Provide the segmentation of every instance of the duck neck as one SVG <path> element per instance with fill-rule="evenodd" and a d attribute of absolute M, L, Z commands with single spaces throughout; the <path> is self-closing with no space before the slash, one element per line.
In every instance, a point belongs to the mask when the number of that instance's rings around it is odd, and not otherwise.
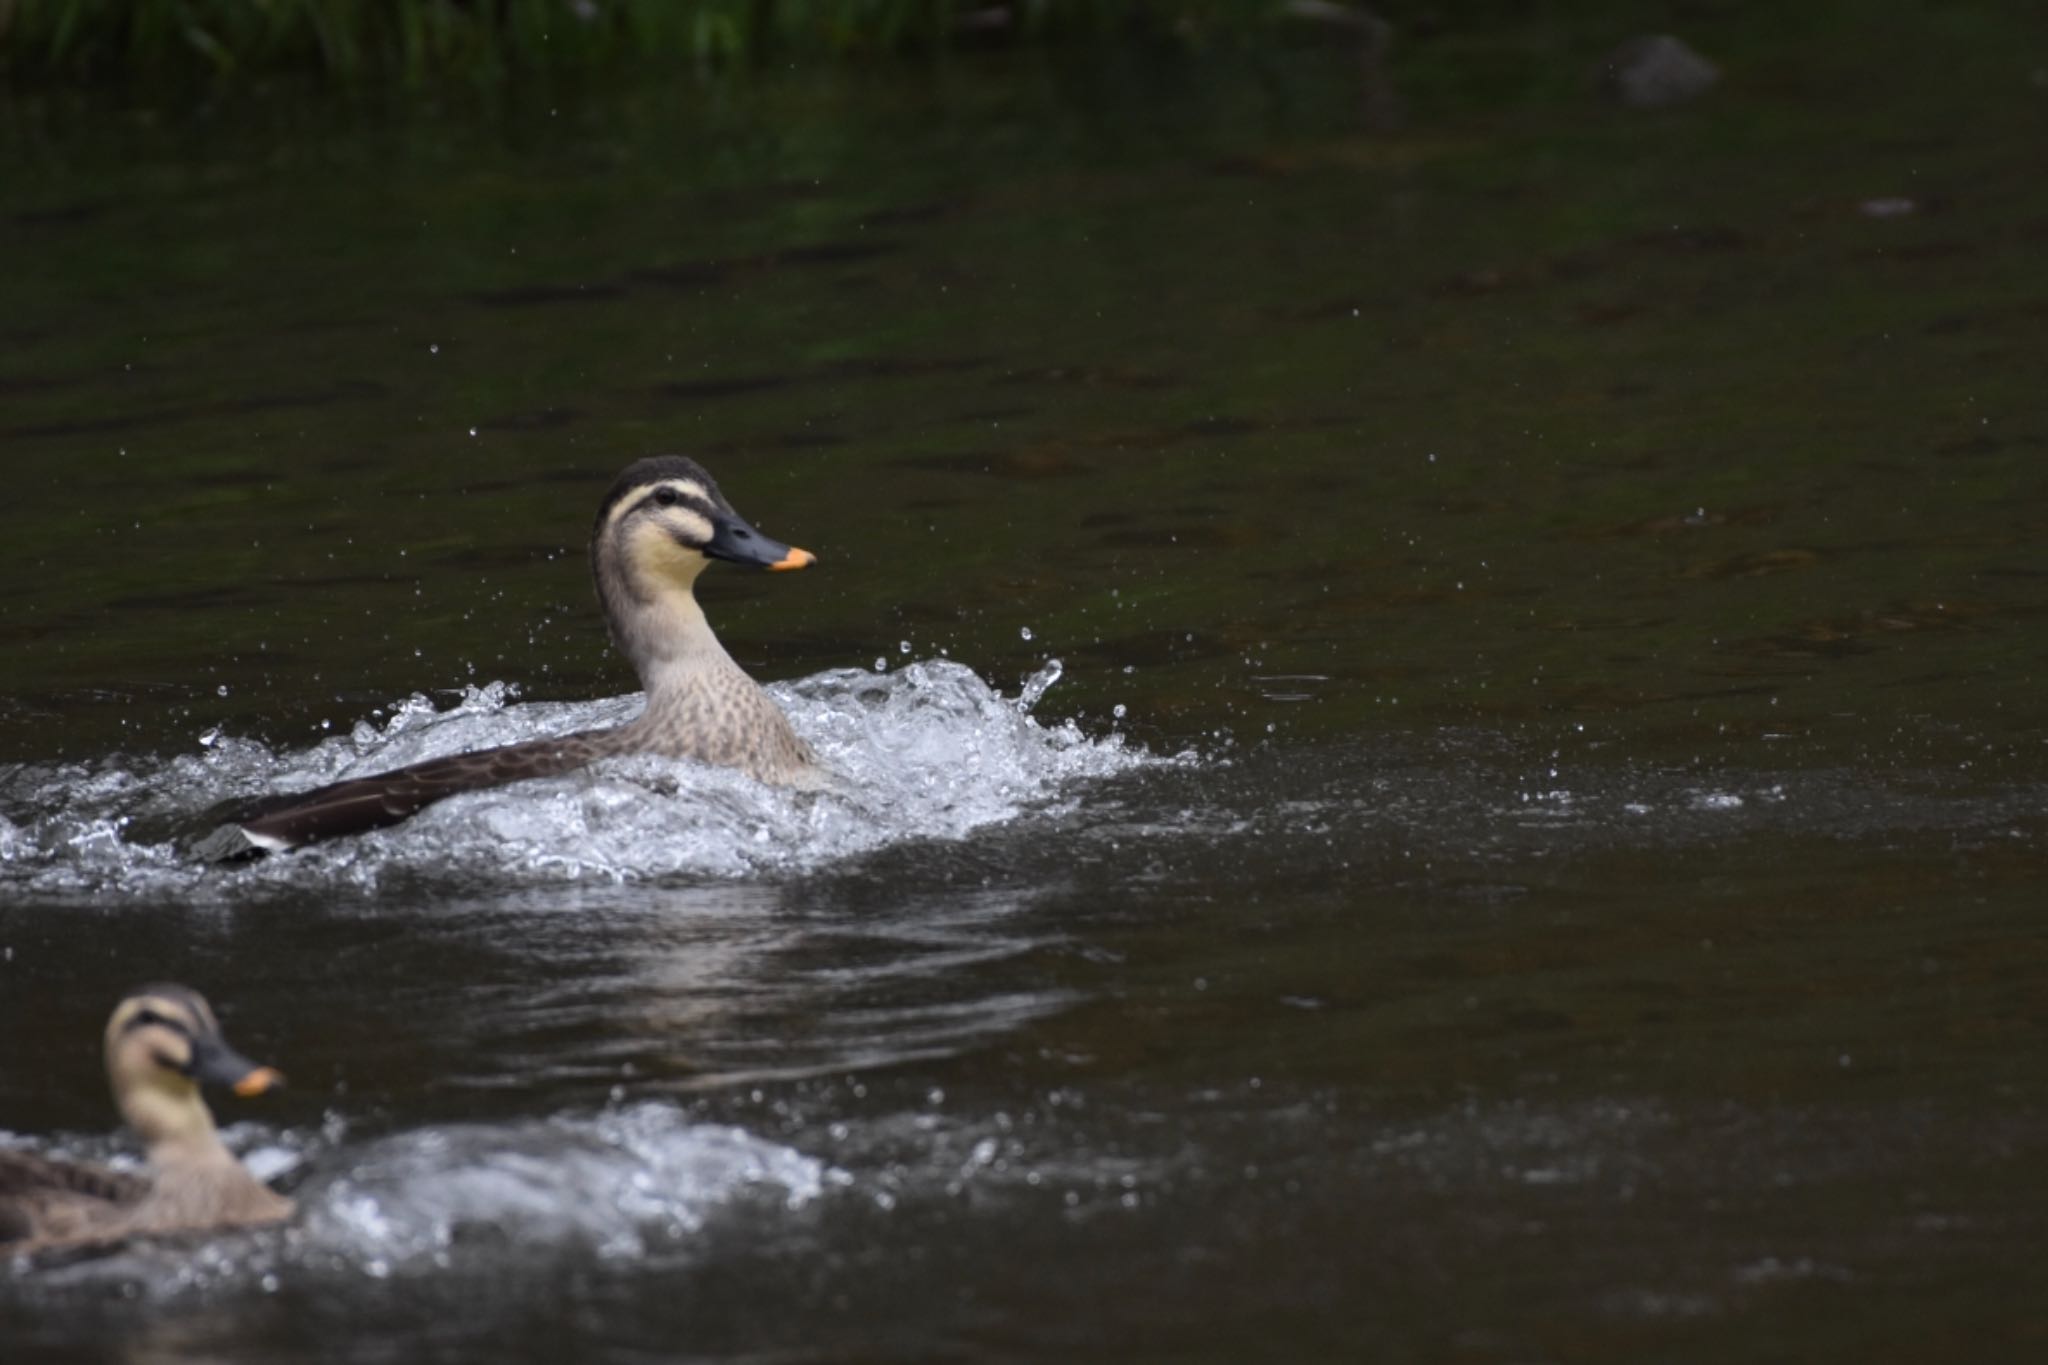
<path fill-rule="evenodd" d="M 639 674 L 649 710 L 668 699 L 688 695 L 710 677 L 736 667 L 696 601 L 696 575 L 706 567 L 701 555 L 634 558 L 622 545 L 602 539 L 593 548 L 599 599 L 618 647 Z"/>
<path fill-rule="evenodd" d="M 658 712 L 692 696 L 721 675 L 740 671 L 717 637 L 694 596 L 694 576 L 687 582 L 666 577 L 650 582 L 643 578 L 608 604 L 615 638 L 634 666 L 646 694 L 648 713 Z"/>
<path fill-rule="evenodd" d="M 151 1166 L 189 1168 L 233 1163 L 233 1157 L 222 1143 L 210 1112 L 195 1088 L 185 1095 L 154 1087 L 121 1096 L 121 1107 L 125 1120 L 144 1142 Z"/>
<path fill-rule="evenodd" d="M 650 711 L 698 692 L 716 676 L 740 671 L 714 632 L 691 591 L 681 591 L 665 604 L 662 648 L 636 662 Z"/>

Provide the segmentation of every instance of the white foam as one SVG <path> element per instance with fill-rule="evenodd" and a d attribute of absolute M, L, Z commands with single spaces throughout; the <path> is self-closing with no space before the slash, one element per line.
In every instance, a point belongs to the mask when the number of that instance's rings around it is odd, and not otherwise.
<path fill-rule="evenodd" d="M 1091 739 L 1070 722 L 1046 726 L 957 663 L 928 660 L 887 674 L 841 669 L 768 689 L 844 783 L 825 793 L 797 793 L 763 786 L 734 771 L 648 756 L 609 759 L 578 772 L 448 799 L 399 826 L 230 870 L 195 867 L 179 846 L 201 812 L 225 800 L 312 787 L 457 752 L 623 722 L 640 708 L 638 694 L 582 703 L 512 704 L 506 684 L 470 689 L 446 711 L 418 696 L 309 749 L 277 754 L 256 741 L 207 733 L 192 753 L 165 759 L 115 757 L 89 764 L 25 765 L 0 779 L 0 886 L 52 894 L 180 891 L 201 896 L 242 888 L 329 882 L 370 887 L 392 873 L 488 880 L 621 881 L 657 877 L 723 878 L 805 869 L 903 839 L 952 838 L 1071 797 L 1077 783 L 1156 760 L 1116 735 Z M 1024 686 L 1033 702 L 1058 676 L 1055 662 Z"/>
<path fill-rule="evenodd" d="M 606 1257 L 635 1257 L 695 1235 L 716 1211 L 741 1197 L 760 1197 L 787 1209 L 800 1209 L 846 1178 L 812 1157 L 729 1126 L 692 1123 L 668 1103 L 644 1103 L 585 1118 L 556 1118 L 515 1124 L 430 1127 L 386 1138 L 351 1154 L 344 1168 L 319 1176 L 299 1192 L 302 1209 L 292 1254 L 297 1259 L 349 1266 L 374 1276 L 447 1263 L 466 1249 L 550 1247 L 589 1250 Z"/>
<path fill-rule="evenodd" d="M 636 1258 L 665 1250 L 685 1250 L 721 1210 L 737 1204 L 791 1214 L 851 1180 L 819 1159 L 732 1126 L 694 1122 L 672 1103 L 646 1102 L 586 1115 L 502 1123 L 429 1126 L 362 1144 L 343 1143 L 338 1122 L 322 1133 L 265 1135 L 252 1125 L 237 1125 L 222 1134 L 265 1179 L 307 1168 L 310 1177 L 290 1192 L 300 1207 L 288 1224 L 189 1238 L 132 1241 L 110 1254 L 61 1265 L 39 1280 L 61 1288 L 118 1281 L 154 1299 L 234 1284 L 265 1286 L 305 1276 L 359 1275 L 375 1279 L 541 1261 L 565 1255 Z M 97 1136 L 74 1143 L 39 1144 L 51 1155 L 105 1161 L 113 1152 Z"/>

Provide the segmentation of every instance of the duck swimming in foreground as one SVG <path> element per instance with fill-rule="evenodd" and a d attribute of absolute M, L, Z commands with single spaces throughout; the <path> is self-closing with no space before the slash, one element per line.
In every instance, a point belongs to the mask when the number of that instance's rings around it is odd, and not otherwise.
<path fill-rule="evenodd" d="M 811 553 L 764 537 L 738 515 L 702 466 L 682 456 L 663 456 L 639 460 L 622 471 L 599 508 L 589 546 L 597 593 L 614 641 L 635 667 L 647 696 L 644 711 L 616 728 L 579 732 L 455 755 L 254 803 L 198 843 L 193 852 L 203 859 L 232 860 L 397 823 L 445 796 L 566 772 L 612 754 L 649 753 L 739 768 L 764 783 L 809 788 L 825 785 L 828 775 L 773 701 L 725 652 L 694 597 L 694 582 L 712 558 L 773 571 L 801 569 L 816 561 Z"/>
<path fill-rule="evenodd" d="M 0 1150 L 0 1255 L 113 1243 L 132 1236 L 186 1232 L 278 1222 L 292 1215 L 294 1204 L 260 1183 L 223 1145 L 198 1088 L 201 1082 L 222 1084 L 244 1097 L 261 1094 L 283 1083 L 280 1074 L 237 1054 L 225 1042 L 209 1004 L 196 992 L 179 985 L 157 984 L 133 991 L 116 1007 L 105 1031 L 104 1052 L 109 1082 L 123 1117 L 145 1144 L 150 1171 L 148 1176 Z"/>

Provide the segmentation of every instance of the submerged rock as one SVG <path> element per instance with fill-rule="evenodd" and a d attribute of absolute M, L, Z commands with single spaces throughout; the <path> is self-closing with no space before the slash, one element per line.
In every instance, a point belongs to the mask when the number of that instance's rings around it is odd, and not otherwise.
<path fill-rule="evenodd" d="M 1711 89 L 1720 79 L 1720 69 L 1681 40 L 1668 34 L 1635 36 L 1624 41 L 1610 53 L 1602 69 L 1602 85 L 1611 98 L 1628 107 L 1638 109 L 1664 108 L 1691 100 Z"/>

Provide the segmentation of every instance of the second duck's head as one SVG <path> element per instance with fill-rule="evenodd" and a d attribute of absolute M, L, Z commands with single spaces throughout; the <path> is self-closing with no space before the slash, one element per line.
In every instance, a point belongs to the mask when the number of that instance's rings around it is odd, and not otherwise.
<path fill-rule="evenodd" d="M 282 1084 L 282 1075 L 241 1055 L 226 1043 L 210 1006 L 195 990 L 172 984 L 155 984 L 132 991 L 116 1006 L 105 1031 L 104 1048 L 109 1081 L 124 1117 L 148 1145 L 212 1133 L 212 1120 L 198 1089 L 202 1083 L 219 1084 L 245 1097 L 261 1094 Z"/>
<path fill-rule="evenodd" d="M 740 517 L 702 466 L 683 456 L 659 456 L 636 461 L 619 475 L 600 506 L 592 534 L 592 564 L 600 599 L 622 645 L 637 662 L 659 649 L 664 632 L 684 629 L 686 622 L 639 619 L 674 611 L 690 614 L 693 582 L 713 558 L 773 572 L 800 569 L 816 561 L 811 553 L 764 536 Z"/>

